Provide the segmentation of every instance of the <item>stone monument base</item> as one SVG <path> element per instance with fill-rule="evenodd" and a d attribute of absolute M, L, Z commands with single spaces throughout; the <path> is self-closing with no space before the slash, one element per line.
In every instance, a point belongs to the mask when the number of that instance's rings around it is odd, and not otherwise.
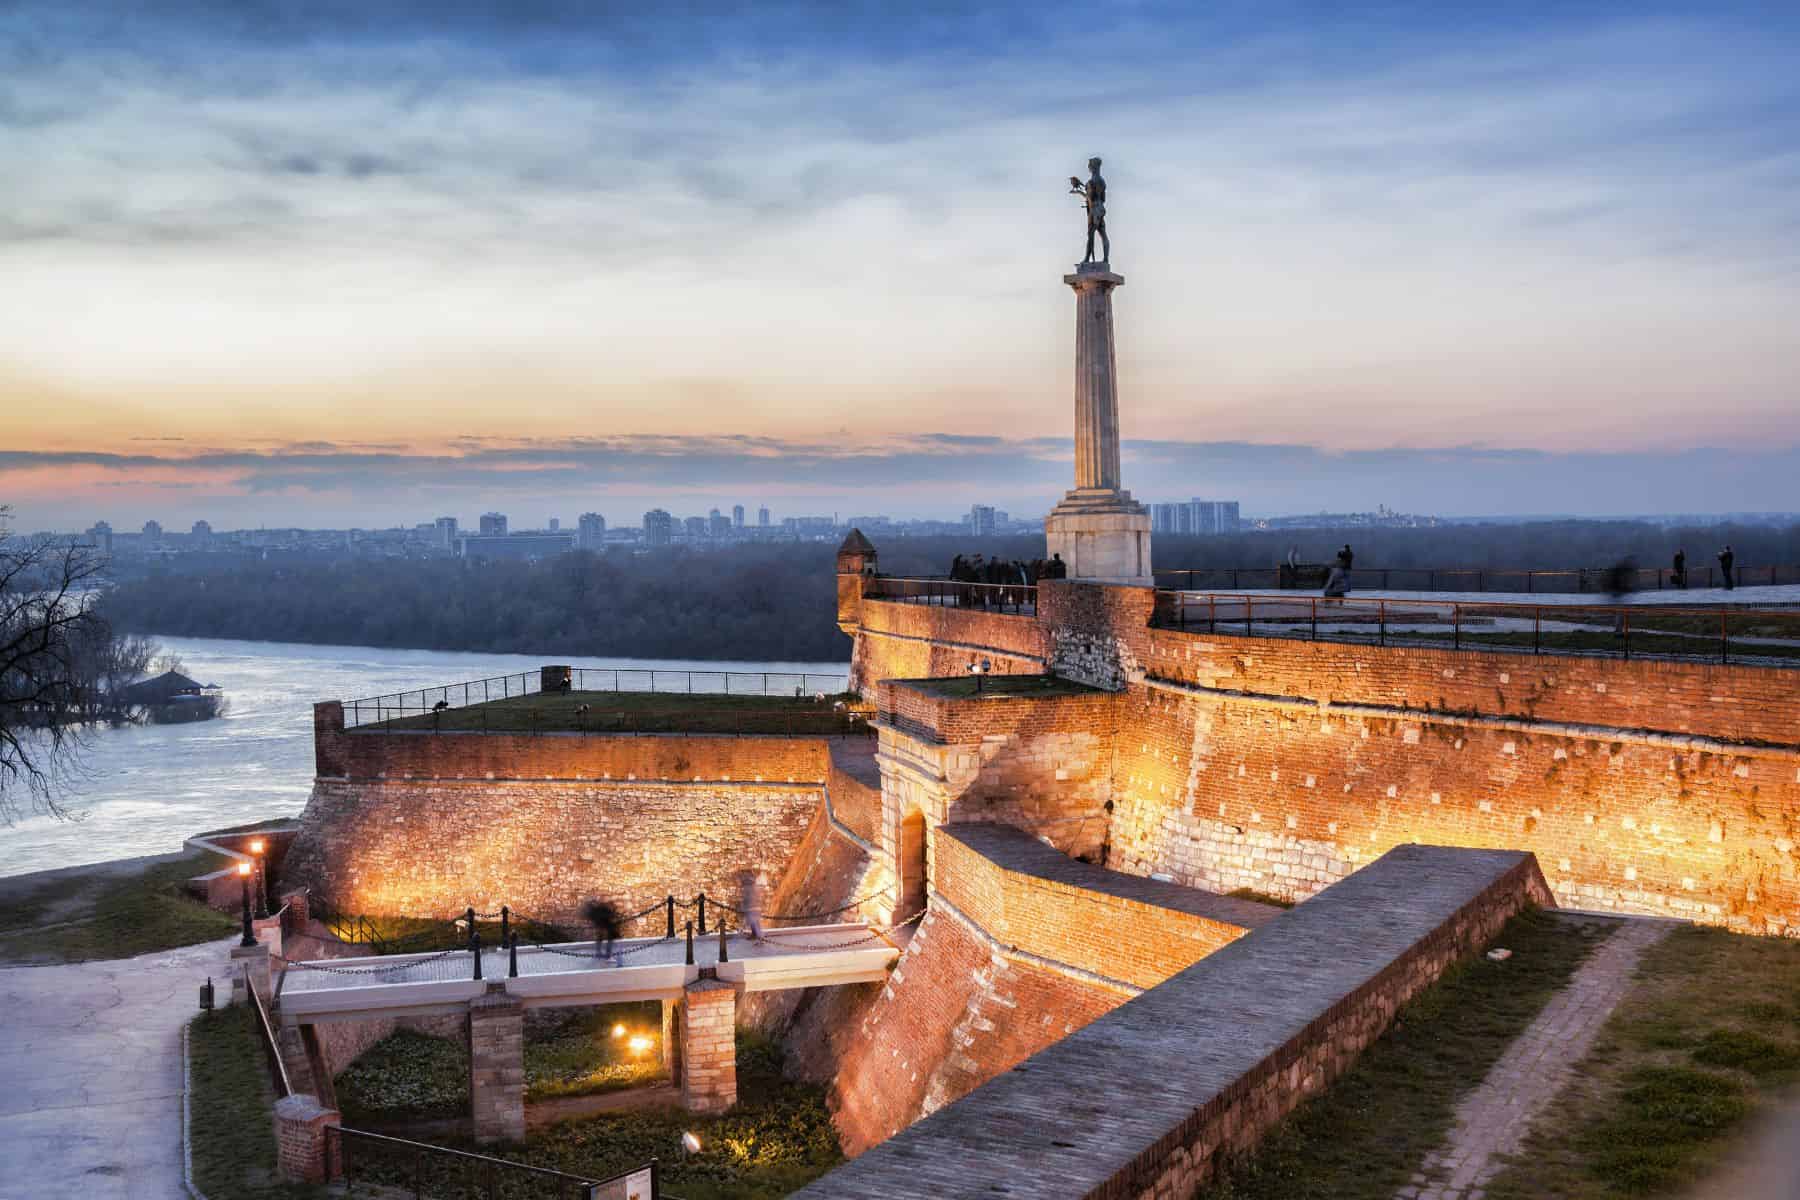
<path fill-rule="evenodd" d="M 1084 495 L 1088 488 L 1070 492 L 1046 520 L 1046 553 L 1062 556 L 1069 579 L 1153 587 L 1150 515 L 1125 493 L 1109 491 L 1107 497 Z"/>

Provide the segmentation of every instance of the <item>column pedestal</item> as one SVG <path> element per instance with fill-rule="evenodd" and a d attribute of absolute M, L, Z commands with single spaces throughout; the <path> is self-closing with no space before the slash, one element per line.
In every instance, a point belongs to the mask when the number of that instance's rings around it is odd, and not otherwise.
<path fill-rule="evenodd" d="M 470 1095 L 474 1138 L 479 1143 L 523 1141 L 525 1135 L 523 1041 L 523 1006 L 518 998 L 505 993 L 503 981 L 489 983 L 489 992 L 469 1002 L 468 1031 L 470 1058 Z"/>
<path fill-rule="evenodd" d="M 735 1106 L 737 1099 L 735 1044 L 736 991 L 731 984 L 720 980 L 703 978 L 685 986 L 680 1024 L 681 1088 L 683 1108 L 695 1113 L 722 1113 Z"/>

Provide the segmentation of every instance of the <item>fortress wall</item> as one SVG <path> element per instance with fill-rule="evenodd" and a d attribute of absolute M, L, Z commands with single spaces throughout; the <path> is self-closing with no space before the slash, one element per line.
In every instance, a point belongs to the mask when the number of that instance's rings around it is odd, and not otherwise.
<path fill-rule="evenodd" d="M 323 779 L 558 780 L 637 780 L 823 783 L 828 775 L 828 739 L 822 737 L 657 735 L 453 733 L 401 731 L 344 730 L 341 704 L 329 701 L 314 706 L 316 776 Z"/>
<path fill-rule="evenodd" d="M 1757 932 L 1800 931 L 1800 891 L 1794 847 L 1800 840 L 1800 763 L 1786 758 L 1687 750 L 1640 739 L 1582 737 L 1255 704 L 1136 688 L 1122 711 L 1109 865 L 1223 891 L 1244 887 L 1292 899 L 1302 898 L 1404 842 L 1527 849 L 1537 855 L 1561 905 L 1685 917 Z"/>
<path fill-rule="evenodd" d="M 1125 1001 L 1127 995 L 1006 957 L 961 919 L 934 909 L 923 919 L 886 985 L 868 985 L 873 994 L 853 1012 L 839 1011 L 830 1102 L 846 1153 L 858 1155 Z M 829 997 L 847 1009 L 848 996 Z"/>
<path fill-rule="evenodd" d="M 852 687 L 880 703 L 881 680 L 962 675 L 973 660 L 987 656 L 995 673 L 1042 674 L 1049 648 L 1042 627 L 1033 617 L 957 608 L 863 599 L 860 608 L 860 625 L 854 640 L 852 659 Z"/>
<path fill-rule="evenodd" d="M 878 774 L 871 753 L 839 743 L 831 753 L 827 781 L 832 811 L 840 822 L 854 834 L 870 842 L 879 841 L 882 810 L 882 801 Z"/>
<path fill-rule="evenodd" d="M 1110 873 L 1082 864 L 1080 873 L 1050 859 L 1053 853 L 1020 834 L 988 826 L 952 824 L 937 830 L 932 884 L 940 896 L 1006 946 L 1138 988 L 1152 987 L 1249 931 L 1248 926 L 1096 886 L 1082 886 Z M 1126 879 L 1146 889 L 1177 893 L 1185 889 Z M 1075 879 L 1051 878 L 1035 869 L 1045 866 Z M 1279 911 L 1271 908 L 1250 918 L 1259 921 Z"/>
<path fill-rule="evenodd" d="M 949 745 L 919 738 L 884 723 L 879 728 L 884 810 L 884 848 L 895 854 L 900 821 L 915 808 L 924 818 L 930 847 L 935 848 L 936 827 L 947 822 L 994 821 L 1045 837 L 1067 855 L 1098 861 L 1103 856 L 1112 794 L 1113 739 L 1105 733 L 1078 729 L 1023 733 L 998 733 L 969 743 Z"/>
<path fill-rule="evenodd" d="M 823 796 L 822 783 L 780 784 L 573 780 L 414 780 L 354 781 L 318 779 L 287 866 L 288 882 L 311 886 L 344 912 L 448 916 L 470 905 L 487 912 L 505 904 L 533 918 L 579 925 L 579 907 L 586 898 L 606 896 L 630 914 L 662 900 L 665 895 L 689 896 L 698 891 L 736 899 L 739 869 L 762 869 L 774 880 L 783 876 Z M 626 931 L 633 934 L 661 933 L 662 922 L 654 917 Z M 596 742 L 639 740 L 584 738 L 583 754 L 597 756 Z M 706 741 L 690 738 L 689 754 L 697 757 Z"/>

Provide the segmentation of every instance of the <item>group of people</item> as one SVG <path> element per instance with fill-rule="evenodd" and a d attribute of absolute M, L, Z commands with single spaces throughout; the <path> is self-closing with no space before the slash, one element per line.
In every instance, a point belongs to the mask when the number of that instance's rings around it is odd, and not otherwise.
<path fill-rule="evenodd" d="M 1049 560 L 1037 559 L 1026 562 L 1017 560 L 989 559 L 980 554 L 966 557 L 960 554 L 954 557 L 950 569 L 949 578 L 956 582 L 1034 586 L 1041 579 L 1061 579 L 1067 577 L 1067 565 L 1057 552 Z"/>
<path fill-rule="evenodd" d="M 1723 589 L 1732 590 L 1737 586 L 1734 573 L 1735 555 L 1730 544 L 1726 544 L 1716 556 L 1721 572 Z M 1679 548 L 1673 557 L 1671 578 L 1674 588 L 1685 589 L 1688 585 L 1688 579 L 1685 550 Z"/>

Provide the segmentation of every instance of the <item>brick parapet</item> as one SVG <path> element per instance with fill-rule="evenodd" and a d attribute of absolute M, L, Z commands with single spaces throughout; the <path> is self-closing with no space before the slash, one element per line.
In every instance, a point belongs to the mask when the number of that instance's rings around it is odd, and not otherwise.
<path fill-rule="evenodd" d="M 273 1108 L 277 1146 L 277 1167 L 283 1179 L 294 1183 L 323 1184 L 332 1176 L 328 1129 L 341 1123 L 340 1113 L 321 1104 L 316 1097 L 306 1094 L 293 1094 L 277 1100 Z"/>
<path fill-rule="evenodd" d="M 973 743 L 985 738 L 1012 735 L 1024 738 L 1055 732 L 1082 732 L 1109 738 L 1115 730 L 1115 694 L 1103 691 L 1087 691 L 1073 694 L 1052 692 L 1042 695 L 999 693 L 952 697 L 937 690 L 932 679 L 919 680 L 888 680 L 883 692 L 887 706 L 879 719 L 916 736 L 946 744 Z"/>
<path fill-rule="evenodd" d="M 471 1112 L 474 1140 L 484 1143 L 522 1141 L 525 1135 L 523 1042 L 524 1038 L 524 1008 L 519 998 L 506 993 L 503 982 L 494 981 L 485 994 L 469 1002 L 468 1030 Z"/>

